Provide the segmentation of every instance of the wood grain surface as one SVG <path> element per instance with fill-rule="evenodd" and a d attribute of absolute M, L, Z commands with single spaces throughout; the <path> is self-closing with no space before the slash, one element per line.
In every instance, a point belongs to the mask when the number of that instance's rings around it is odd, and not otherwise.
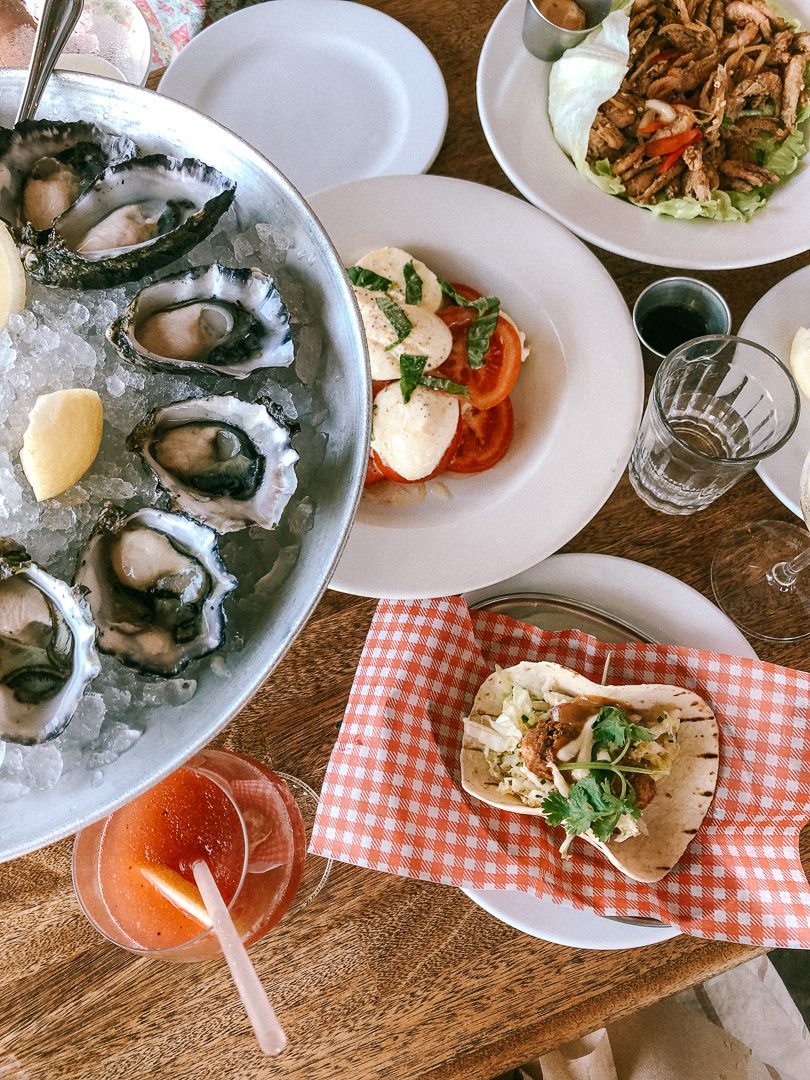
<path fill-rule="evenodd" d="M 492 919 L 456 890 L 336 865 L 324 893 L 301 914 L 291 917 L 250 952 L 291 1040 L 288 1052 L 273 1061 L 261 1058 L 223 964 L 172 966 L 133 957 L 101 940 L 81 916 L 71 890 L 69 840 L 0 868 L 0 1080 L 173 1077 L 177 1080 L 274 1077 L 305 1078 L 483 1080 L 552 1046 L 755 956 L 757 949 L 682 937 L 637 951 L 597 952 L 559 947 L 521 935 Z M 374 601 L 328 592 L 285 659 L 249 705 L 216 743 L 266 759 L 320 787 L 374 607 Z M 753 474 L 697 519 L 670 518 L 650 511 L 633 495 L 625 476 L 603 509 L 563 550 L 615 554 L 660 568 L 710 596 L 709 567 L 712 554 L 737 523 L 765 517 L 791 521 L 791 515 Z M 445 143 L 432 171 L 513 191 L 486 146 L 475 106 L 475 74 L 480 47 L 501 4 L 494 0 L 380 0 L 374 5 L 406 24 L 426 42 L 442 68 L 449 89 L 450 119 Z M 731 304 L 735 329 L 758 298 L 787 274 L 810 261 L 805 255 L 754 270 L 695 274 L 719 288 Z M 592 249 L 609 270 L 630 305 L 644 286 L 670 272 Z M 810 663 L 810 642 L 789 645 L 756 645 L 762 658 L 803 669 Z M 11 804 L 2 813 L 25 812 Z"/>

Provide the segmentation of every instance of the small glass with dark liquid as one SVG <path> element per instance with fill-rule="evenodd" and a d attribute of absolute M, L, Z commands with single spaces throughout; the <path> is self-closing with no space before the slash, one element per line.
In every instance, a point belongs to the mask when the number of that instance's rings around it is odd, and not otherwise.
<path fill-rule="evenodd" d="M 729 333 L 731 324 L 730 311 L 723 297 L 714 289 L 702 281 L 686 277 L 671 277 L 654 282 L 641 293 L 632 309 L 634 326 L 642 347 L 645 369 L 653 375 L 668 354 L 688 341 L 705 335 Z"/>

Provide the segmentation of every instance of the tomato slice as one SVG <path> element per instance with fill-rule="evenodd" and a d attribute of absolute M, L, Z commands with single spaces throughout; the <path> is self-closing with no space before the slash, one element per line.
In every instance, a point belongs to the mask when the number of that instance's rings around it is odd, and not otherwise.
<path fill-rule="evenodd" d="M 482 410 L 466 405 L 462 410 L 462 436 L 458 450 L 446 469 L 451 472 L 466 473 L 481 472 L 490 468 L 503 458 L 511 443 L 513 432 L 513 413 L 511 401 L 508 397 L 490 409 Z"/>
<path fill-rule="evenodd" d="M 405 484 L 410 483 L 420 483 L 431 479 L 447 470 L 449 464 L 456 454 L 462 441 L 463 427 L 461 416 L 459 416 L 459 421 L 452 440 L 435 469 L 428 475 L 410 480 L 403 477 L 388 466 L 372 447 L 370 455 L 370 466 L 380 473 L 382 478 Z"/>
<path fill-rule="evenodd" d="M 519 335 L 514 326 L 501 316 L 492 335 L 483 366 L 474 369 L 469 367 L 466 341 L 468 328 L 478 316 L 474 309 L 453 305 L 439 309 L 438 313 L 453 334 L 453 346 L 450 354 L 441 366 L 431 373 L 467 385 L 470 403 L 479 410 L 495 407 L 510 394 L 520 374 L 522 358 L 522 349 Z M 463 284 L 453 284 L 457 291 L 467 299 L 475 299 L 481 295 Z"/>

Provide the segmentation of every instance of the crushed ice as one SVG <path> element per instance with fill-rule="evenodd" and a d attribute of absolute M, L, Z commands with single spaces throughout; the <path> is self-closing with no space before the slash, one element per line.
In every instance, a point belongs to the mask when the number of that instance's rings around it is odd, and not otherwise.
<path fill-rule="evenodd" d="M 292 320 L 297 359 L 293 368 L 259 372 L 239 383 L 215 376 L 148 375 L 124 364 L 105 339 L 107 327 L 146 280 L 102 293 L 49 289 L 29 280 L 28 307 L 0 332 L 0 533 L 22 542 L 34 559 L 55 575 L 71 581 L 78 555 L 105 501 L 112 501 L 133 509 L 141 505 L 165 505 L 163 496 L 136 456 L 125 451 L 124 438 L 150 409 L 171 402 L 208 393 L 236 392 L 244 398 L 268 397 L 302 428 L 293 440 L 299 455 L 299 488 L 277 530 L 271 534 L 255 529 L 221 538 L 221 552 L 241 584 L 229 609 L 230 625 L 225 649 L 203 661 L 218 678 L 228 678 L 251 625 L 298 559 L 302 538 L 311 527 L 316 507 L 306 488 L 326 453 L 325 437 L 317 429 L 327 409 L 316 387 L 323 345 L 319 329 L 307 321 L 301 284 L 285 265 L 302 259 L 283 230 L 263 222 L 240 232 L 233 208 L 222 220 L 214 234 L 158 276 L 219 260 L 233 266 L 258 266 L 275 275 Z M 71 723 L 57 739 L 33 748 L 0 742 L 0 803 L 19 799 L 34 790 L 51 788 L 67 773 L 84 769 L 92 786 L 103 783 L 104 769 L 138 741 L 154 708 L 187 704 L 196 692 L 195 665 L 175 679 L 154 680 L 128 669 L 108 657 L 102 657 L 102 672 L 85 694 Z M 37 505 L 19 464 L 19 452 L 30 411 L 39 395 L 66 387 L 93 387 L 103 399 L 105 424 L 101 449 L 95 463 L 81 481 L 62 496 Z"/>

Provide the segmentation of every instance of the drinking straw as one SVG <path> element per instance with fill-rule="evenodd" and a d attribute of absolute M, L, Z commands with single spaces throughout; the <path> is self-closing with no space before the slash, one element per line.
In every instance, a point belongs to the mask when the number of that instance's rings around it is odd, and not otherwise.
<path fill-rule="evenodd" d="M 207 863 L 198 859 L 192 866 L 193 875 L 234 982 L 261 1049 L 265 1054 L 276 1055 L 285 1049 L 288 1041 L 236 929 Z"/>

